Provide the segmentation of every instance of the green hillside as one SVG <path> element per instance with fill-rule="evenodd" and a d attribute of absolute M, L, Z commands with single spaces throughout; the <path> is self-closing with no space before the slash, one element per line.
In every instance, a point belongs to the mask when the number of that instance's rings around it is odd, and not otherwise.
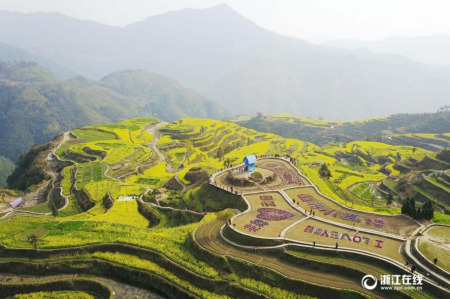
<path fill-rule="evenodd" d="M 321 145 L 336 141 L 347 142 L 358 140 L 364 140 L 381 141 L 399 145 L 403 144 L 420 146 L 435 151 L 445 148 L 449 143 L 449 137 L 442 134 L 450 131 L 450 111 L 435 113 L 411 114 L 399 114 L 381 118 L 374 118 L 357 121 L 346 122 L 338 121 L 330 121 L 294 116 L 289 114 L 267 115 L 259 114 L 253 117 L 247 116 L 230 117 L 225 119 L 227 120 L 259 131 L 275 133 L 286 137 L 297 138 L 315 143 Z M 433 138 L 426 138 L 423 133 L 430 133 L 440 136 Z M 401 135 L 407 133 L 422 133 L 407 136 Z"/>
<path fill-rule="evenodd" d="M 198 93 L 194 90 L 183 87 L 180 83 L 169 78 L 154 74 L 148 73 L 142 70 L 135 71 L 124 71 L 114 73 L 102 79 L 101 84 L 124 95 L 135 98 L 145 104 L 144 109 L 150 112 L 152 116 L 168 121 L 180 119 L 186 116 L 204 118 L 212 117 L 220 119 L 226 116 L 226 110 L 215 104 L 214 104 Z"/>
<path fill-rule="evenodd" d="M 0 61 L 0 81 L 2 84 L 9 85 L 7 84 L 14 85 L 23 84 L 27 85 L 43 83 L 54 83 L 59 80 L 53 75 L 45 69 L 41 67 L 35 63 L 31 62 L 4 62 Z"/>
<path fill-rule="evenodd" d="M 19 48 L 0 42 L 0 61 L 10 61 L 8 62 L 17 61 L 34 62 L 39 64 L 43 66 L 53 74 L 61 79 L 68 79 L 76 75 L 75 72 L 62 67 L 56 63 L 48 59 L 43 58 L 32 54 L 25 51 Z"/>
<path fill-rule="evenodd" d="M 59 80 L 37 64 L 22 62 L 18 63 L 0 63 L 0 154 L 16 162 L 21 153 L 25 153 L 33 144 L 47 142 L 55 135 L 61 132 L 87 125 L 111 122 L 141 115 L 150 115 L 157 114 L 164 120 L 170 120 L 191 116 L 218 118 L 223 117 L 223 110 L 219 107 L 191 90 L 183 88 L 180 84 L 170 79 L 141 72 L 131 72 L 115 74 L 101 82 L 90 81 L 82 77 L 77 77 L 64 81 Z M 115 91 L 107 87 L 114 86 L 119 82 L 124 82 Z M 140 92 L 140 96 L 129 91 Z"/>
<path fill-rule="evenodd" d="M 380 187 L 386 192 L 390 193 L 401 200 L 408 197 L 412 197 L 421 202 L 432 201 L 438 210 L 450 214 L 450 177 L 448 174 L 450 167 L 450 150 L 446 149 L 435 153 L 422 154 L 417 152 L 409 158 L 396 162 L 391 169 L 392 176 L 385 180 Z"/>
<path fill-rule="evenodd" d="M 15 167 L 14 163 L 6 157 L 0 156 L 0 188 L 2 188 L 6 186 L 6 180 L 9 175 L 11 175 Z"/>

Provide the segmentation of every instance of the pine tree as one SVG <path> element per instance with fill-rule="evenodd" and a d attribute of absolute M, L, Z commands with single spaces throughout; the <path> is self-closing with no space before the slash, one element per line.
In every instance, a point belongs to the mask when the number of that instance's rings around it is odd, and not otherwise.
<path fill-rule="evenodd" d="M 410 202 L 409 198 L 407 198 L 403 201 L 401 211 L 402 214 L 410 215 L 411 214 L 410 211 Z"/>
<path fill-rule="evenodd" d="M 434 215 L 434 210 L 431 201 L 428 201 L 423 205 L 422 210 L 422 218 L 428 220 L 432 219 Z"/>
<path fill-rule="evenodd" d="M 420 206 L 418 209 L 417 207 L 417 210 L 415 214 L 415 217 L 414 218 L 419 220 L 423 219 L 423 210 Z"/>
<path fill-rule="evenodd" d="M 415 219 L 416 219 L 417 215 L 415 200 L 416 199 L 412 198 L 410 200 L 410 216 Z"/>

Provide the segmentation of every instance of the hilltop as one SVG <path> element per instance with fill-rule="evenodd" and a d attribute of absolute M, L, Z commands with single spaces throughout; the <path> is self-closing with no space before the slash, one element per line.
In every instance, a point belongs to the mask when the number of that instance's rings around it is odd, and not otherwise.
<path fill-rule="evenodd" d="M 55 134 L 82 126 L 116 121 L 140 115 L 150 115 L 157 116 L 165 120 L 171 120 L 189 116 L 222 118 L 225 113 L 223 109 L 191 89 L 187 89 L 174 80 L 154 74 L 149 74 L 143 71 L 129 71 L 112 74 L 101 81 L 92 81 L 80 76 L 64 81 L 57 78 L 36 63 L 18 62 L 8 63 L 3 61 L 0 65 L 0 133 L 0 154 L 13 161 L 17 161 L 20 154 L 25 153 L 32 144 L 49 141 Z"/>
<path fill-rule="evenodd" d="M 15 62 L 33 62 L 37 63 L 45 68 L 60 79 L 69 79 L 77 75 L 72 71 L 62 67 L 56 63 L 51 60 L 34 55 L 17 47 L 12 46 L 2 42 L 0 42 L 0 61 Z"/>

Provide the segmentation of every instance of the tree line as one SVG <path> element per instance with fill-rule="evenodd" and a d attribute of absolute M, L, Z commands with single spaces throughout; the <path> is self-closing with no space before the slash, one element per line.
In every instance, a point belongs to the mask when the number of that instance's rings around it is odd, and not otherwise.
<path fill-rule="evenodd" d="M 401 213 L 404 214 L 408 215 L 417 220 L 426 219 L 424 220 L 429 220 L 433 218 L 434 214 L 434 210 L 431 201 L 429 201 L 425 202 L 422 206 L 416 207 L 416 203 L 414 198 L 406 198 L 403 202 L 401 210 Z"/>

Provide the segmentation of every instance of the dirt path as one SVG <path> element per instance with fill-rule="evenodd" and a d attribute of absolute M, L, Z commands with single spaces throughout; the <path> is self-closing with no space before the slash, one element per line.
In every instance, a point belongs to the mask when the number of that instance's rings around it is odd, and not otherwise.
<path fill-rule="evenodd" d="M 22 196 L 24 202 L 21 204 L 21 208 L 32 207 L 39 203 L 42 199 L 44 195 L 47 185 L 50 181 L 43 183 L 35 190 Z M 54 159 L 60 160 L 59 158 L 55 153 L 58 148 L 67 140 L 70 139 L 69 132 L 65 132 L 62 139 L 59 143 L 57 147 L 52 150 L 46 157 L 46 161 L 47 165 L 45 170 L 51 177 L 51 182 L 53 185 L 53 181 L 58 174 L 54 171 L 54 167 L 52 167 L 52 164 L 55 163 Z M 0 213 L 7 212 L 16 212 L 8 205 L 6 205 L 0 209 Z M 66 203 L 68 200 L 66 197 Z"/>
<path fill-rule="evenodd" d="M 167 123 L 163 121 L 162 121 L 160 122 L 154 126 L 151 127 L 146 131 L 153 135 L 153 137 L 152 141 L 148 146 L 149 149 L 157 154 L 158 159 L 158 163 L 166 160 L 164 156 L 159 150 L 157 146 L 157 144 L 159 140 L 158 131 L 159 133 L 159 128 Z"/>
<path fill-rule="evenodd" d="M 187 209 L 180 209 L 171 207 L 161 206 L 159 204 L 159 200 L 158 202 L 157 200 L 158 204 L 147 202 L 146 203 L 143 199 L 143 196 L 148 193 L 151 189 L 147 188 L 147 190 L 140 196 L 138 200 L 143 204 L 147 204 L 152 206 L 158 209 L 169 210 L 184 212 L 193 214 L 198 215 L 205 215 L 205 213 L 201 212 L 199 212 Z"/>
<path fill-rule="evenodd" d="M 285 276 L 314 284 L 318 284 L 324 286 L 331 286 L 336 288 L 353 290 L 374 297 L 379 296 L 368 291 L 362 287 L 360 283 L 353 281 L 349 279 L 321 272 L 304 269 L 295 266 L 287 262 L 274 257 L 268 256 L 258 253 L 252 253 L 235 247 L 227 243 L 220 238 L 220 228 L 226 223 L 223 221 L 215 220 L 198 227 L 195 232 L 194 237 L 199 244 L 207 250 L 216 254 L 230 256 L 242 259 L 257 265 L 263 266 L 276 271 Z"/>
<path fill-rule="evenodd" d="M 175 174 L 175 180 L 181 185 L 183 189 L 181 190 L 183 191 L 187 188 L 186 184 L 179 179 L 177 174 Z"/>
<path fill-rule="evenodd" d="M 166 168 L 167 172 L 172 173 L 176 173 L 178 172 L 178 168 L 176 168 L 170 165 L 163 153 L 158 149 L 157 144 L 159 140 L 158 132 L 160 127 L 167 124 L 166 122 L 162 121 L 156 125 L 151 127 L 147 131 L 153 135 L 153 137 L 152 141 L 148 146 L 148 148 L 157 154 L 158 158 L 157 163 L 162 162 L 166 163 Z M 176 175 L 175 178 L 180 184 L 184 188 L 185 188 L 185 184 L 178 179 Z M 184 164 L 184 159 L 183 162 Z"/>

